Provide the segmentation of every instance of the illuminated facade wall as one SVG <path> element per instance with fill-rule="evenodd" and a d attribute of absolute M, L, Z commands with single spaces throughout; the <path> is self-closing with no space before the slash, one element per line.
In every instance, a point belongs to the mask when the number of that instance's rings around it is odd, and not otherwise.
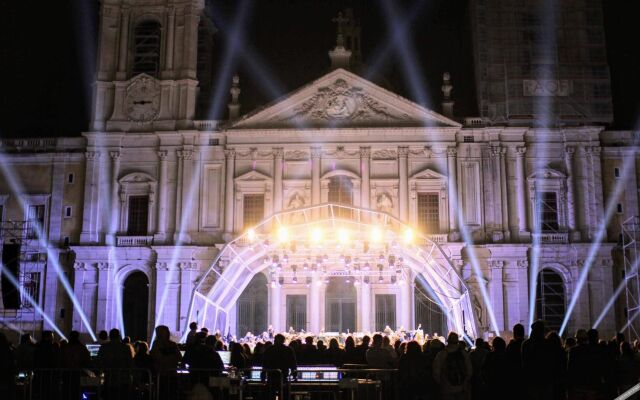
<path fill-rule="evenodd" d="M 76 295 L 94 331 L 122 325 L 118 314 L 124 282 L 131 273 L 141 270 L 150 280 L 148 328 L 164 323 L 176 334 L 183 331 L 193 288 L 225 243 L 248 228 L 244 218 L 255 219 L 257 211 L 245 212 L 245 202 L 263 201 L 263 217 L 283 210 L 329 202 L 332 180 L 340 177 L 350 183 L 352 205 L 382 211 L 425 231 L 445 250 L 473 293 L 477 325 L 484 331 L 489 331 L 488 308 L 493 308 L 500 332 L 529 320 L 529 272 L 533 258 L 532 233 L 538 225 L 535 191 L 549 193 L 539 253 L 540 267 L 554 270 L 562 279 L 565 307 L 572 298 L 591 243 L 604 222 L 606 202 L 619 184 L 624 189 L 571 318 L 568 331 L 592 325 L 621 278 L 611 255 L 618 239 L 619 222 L 638 213 L 638 157 L 632 146 L 632 132 L 608 131 L 596 125 L 542 131 L 531 127 L 467 127 L 389 92 L 343 69 L 334 70 L 275 104 L 232 121 L 194 120 L 197 95 L 196 64 L 197 33 L 202 3 L 188 0 L 172 7 L 103 4 L 100 52 L 92 127 L 82 138 L 3 141 L 1 153 L 24 187 L 17 189 L 0 180 L 0 198 L 3 221 L 28 219 L 15 200 L 17 195 L 45 204 L 47 237 L 65 265 Z M 156 75 L 130 75 L 132 53 L 126 48 L 138 22 L 150 19 L 163 23 Z M 398 293 L 398 286 L 388 283 L 357 289 L 358 311 L 375 320 L 377 294 L 396 294 L 397 325 L 413 328 L 413 292 Z M 57 283 L 53 272 L 43 265 L 41 304 L 62 328 L 87 332 Z M 286 282 L 277 297 L 269 291 L 269 323 L 285 330 L 288 294 L 307 295 L 307 315 L 324 312 L 324 290 Z M 4 318 L 28 329 L 34 320 L 39 328 L 42 319 L 32 313 L 3 309 Z M 437 215 L 429 226 L 418 226 L 426 211 L 420 205 L 424 195 L 437 196 Z M 600 327 L 609 334 L 621 325 L 610 312 Z M 473 245 L 483 277 L 473 275 L 468 248 Z M 479 286 L 486 286 L 490 304 L 483 302 Z M 461 228 L 467 229 L 474 244 L 464 242 Z M 308 328 L 321 329 L 323 322 L 318 319 Z M 625 169 L 622 164 L 629 158 L 633 167 Z M 373 329 L 360 320 L 359 329 Z M 71 216 L 66 217 L 66 206 L 72 207 Z"/>

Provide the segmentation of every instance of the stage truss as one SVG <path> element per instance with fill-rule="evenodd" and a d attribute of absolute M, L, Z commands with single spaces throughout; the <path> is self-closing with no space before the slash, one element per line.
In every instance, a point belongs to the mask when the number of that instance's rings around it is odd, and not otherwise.
<path fill-rule="evenodd" d="M 183 332 L 187 332 L 189 322 L 197 320 L 199 325 L 226 333 L 230 324 L 229 312 L 256 273 L 266 272 L 271 285 L 279 285 L 286 279 L 302 285 L 332 276 L 344 276 L 354 280 L 354 284 L 367 284 L 376 279 L 387 279 L 393 282 L 407 278 L 409 269 L 424 278 L 446 315 L 449 329 L 476 338 L 478 333 L 468 288 L 449 258 L 439 245 L 394 217 L 382 212 L 335 204 L 325 204 L 281 212 L 269 217 L 225 245 L 212 264 L 199 280 L 193 292 Z M 326 267 L 327 263 L 342 263 L 343 268 L 329 271 Z M 323 238 L 314 237 L 321 231 Z M 371 234 L 378 235 L 377 241 Z"/>
<path fill-rule="evenodd" d="M 626 287 L 625 293 L 626 297 L 626 324 L 623 330 L 627 330 L 627 336 L 629 340 L 636 339 L 640 339 L 640 319 L 638 318 L 640 311 L 640 276 L 638 272 L 638 268 L 640 261 L 640 216 L 635 216 L 628 219 L 622 223 L 622 248 L 624 267 L 624 276 Z"/>

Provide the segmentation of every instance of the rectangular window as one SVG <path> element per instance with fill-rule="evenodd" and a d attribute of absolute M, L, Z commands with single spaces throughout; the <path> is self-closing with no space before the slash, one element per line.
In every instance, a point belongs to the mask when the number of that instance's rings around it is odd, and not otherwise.
<path fill-rule="evenodd" d="M 245 228 L 253 227 L 259 223 L 264 217 L 264 194 L 245 194 L 243 198 L 243 224 Z"/>
<path fill-rule="evenodd" d="M 539 194 L 538 201 L 538 210 L 541 221 L 541 231 L 544 232 L 557 231 L 559 228 L 558 213 L 557 192 L 543 192 Z"/>
<path fill-rule="evenodd" d="M 417 199 L 417 219 L 419 228 L 426 233 L 439 233 L 439 197 L 437 193 L 419 193 Z"/>
<path fill-rule="evenodd" d="M 619 178 L 620 176 L 620 169 L 617 167 L 615 167 L 614 170 L 614 176 L 615 178 Z"/>
<path fill-rule="evenodd" d="M 127 234 L 130 236 L 143 236 L 147 235 L 148 229 L 148 209 L 149 203 L 148 196 L 129 196 L 128 221 Z"/>
<path fill-rule="evenodd" d="M 70 184 L 74 183 L 74 178 L 75 178 L 73 173 L 69 173 L 67 176 L 67 183 Z"/>
<path fill-rule="evenodd" d="M 618 203 L 617 206 L 617 212 L 619 213 L 623 213 L 623 207 L 621 203 Z"/>
<path fill-rule="evenodd" d="M 296 331 L 307 330 L 307 316 L 306 305 L 307 299 L 306 295 L 286 295 L 286 323 L 287 329 L 292 328 Z"/>
<path fill-rule="evenodd" d="M 45 205 L 29 205 L 28 216 L 27 237 L 30 239 L 38 238 L 37 237 L 38 232 L 43 233 L 42 230 L 44 226 L 45 210 Z"/>
<path fill-rule="evenodd" d="M 394 331 L 396 328 L 396 296 L 392 294 L 375 294 L 375 329 L 378 331 L 383 331 L 388 326 Z"/>
<path fill-rule="evenodd" d="M 21 304 L 28 307 L 32 305 L 31 304 L 28 299 L 29 297 L 34 300 L 38 304 L 40 304 L 40 272 L 27 272 L 22 275 L 21 284 L 22 288 L 21 297 Z"/>
<path fill-rule="evenodd" d="M 71 218 L 72 216 L 72 207 L 70 206 L 65 206 L 64 213 L 64 217 L 67 218 Z"/>

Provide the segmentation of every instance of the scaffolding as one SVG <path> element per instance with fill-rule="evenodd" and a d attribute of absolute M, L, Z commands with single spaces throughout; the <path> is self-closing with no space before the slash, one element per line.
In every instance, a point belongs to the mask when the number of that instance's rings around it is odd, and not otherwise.
<path fill-rule="evenodd" d="M 624 221 L 621 227 L 622 251 L 624 267 L 624 276 L 626 287 L 626 310 L 625 308 L 626 324 L 621 331 L 627 331 L 627 340 L 640 339 L 640 320 L 638 318 L 640 311 L 640 277 L 638 273 L 638 265 L 640 261 L 640 242 L 640 216 L 634 216 Z"/>
<path fill-rule="evenodd" d="M 47 253 L 37 235 L 37 219 L 28 221 L 0 221 L 0 258 L 1 260 L 7 245 L 20 245 L 17 255 L 19 263 L 18 273 L 16 277 L 20 287 L 11 289 L 19 292 L 20 303 L 18 308 L 5 308 L 4 302 L 0 300 L 0 312 L 1 324 L 13 330 L 36 333 L 43 319 L 34 308 L 31 302 L 27 300 L 29 295 L 38 305 L 42 304 L 42 285 L 47 259 Z M 4 265 L 2 273 L 7 272 Z"/>

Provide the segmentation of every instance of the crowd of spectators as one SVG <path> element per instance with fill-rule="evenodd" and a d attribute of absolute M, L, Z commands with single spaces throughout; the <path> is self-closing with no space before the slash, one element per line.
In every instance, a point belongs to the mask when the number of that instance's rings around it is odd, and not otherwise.
<path fill-rule="evenodd" d="M 100 348 L 97 357 L 92 359 L 78 332 L 72 331 L 66 340 L 55 340 L 53 332 L 45 331 L 37 344 L 28 333 L 23 335 L 15 349 L 5 335 L 0 332 L 0 391 L 9 391 L 18 372 L 48 368 L 82 369 L 87 368 L 143 368 L 158 374 L 176 371 L 180 368 L 202 369 L 222 371 L 225 367 L 218 351 L 227 349 L 230 353 L 229 366 L 238 369 L 260 366 L 265 369 L 280 369 L 285 376 L 301 365 L 328 365 L 343 369 L 360 365 L 372 369 L 392 369 L 402 399 L 508 399 L 518 398 L 541 399 L 612 399 L 638 383 L 640 372 L 640 350 L 638 342 L 629 343 L 621 333 L 610 340 L 602 340 L 595 329 L 577 331 L 575 336 L 563 339 L 555 332 L 545 332 L 543 321 L 533 323 L 528 339 L 521 324 L 514 325 L 509 343 L 500 337 L 493 337 L 489 343 L 479 338 L 471 346 L 467 339 L 451 332 L 444 342 L 438 338 L 427 340 L 422 344 L 414 340 L 394 341 L 388 336 L 379 333 L 357 339 L 349 335 L 342 346 L 335 337 L 327 343 L 312 336 L 288 341 L 283 334 L 272 335 L 270 339 L 248 343 L 226 342 L 220 333 L 210 335 L 206 328 L 199 329 L 193 323 L 184 345 L 171 340 L 167 326 L 158 326 L 155 331 L 155 339 L 150 350 L 146 342 L 140 341 L 133 343 L 116 329 L 99 334 Z"/>

